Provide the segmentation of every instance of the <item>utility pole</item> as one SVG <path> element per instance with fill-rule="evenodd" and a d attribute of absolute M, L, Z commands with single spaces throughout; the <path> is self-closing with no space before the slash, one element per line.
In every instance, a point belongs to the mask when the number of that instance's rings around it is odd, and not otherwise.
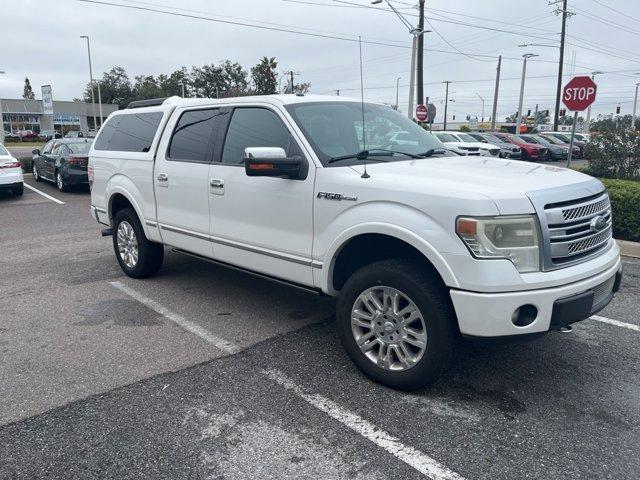
<path fill-rule="evenodd" d="M 101 97 L 101 93 L 100 82 L 96 80 L 96 84 L 98 95 L 99 112 L 100 116 L 100 125 L 101 127 L 104 121 L 103 110 Z M 95 128 L 96 134 L 98 131 L 98 129 L 96 125 Z"/>
<path fill-rule="evenodd" d="M 585 125 L 585 133 L 589 134 L 590 128 L 591 110 L 591 106 L 590 104 L 587 110 Z M 602 74 L 605 72 L 597 71 L 593 71 L 591 75 L 591 79 L 594 80 L 595 76 L 598 75 Z"/>
<path fill-rule="evenodd" d="M 523 63 L 521 83 L 519 101 L 518 114 L 516 124 L 516 135 L 520 134 L 520 126 L 522 122 L 523 112 L 523 102 L 525 81 L 527 60 L 538 55 L 529 53 L 523 55 Z"/>
<path fill-rule="evenodd" d="M 449 85 L 452 81 L 444 81 L 443 83 L 447 84 L 446 85 L 445 104 L 444 117 L 443 130 L 446 131 L 447 127 L 447 119 L 448 103 Z"/>
<path fill-rule="evenodd" d="M 484 122 L 485 105 L 485 101 L 483 97 L 478 93 L 476 93 L 476 94 L 480 99 L 482 103 L 482 109 L 481 118 L 481 122 Z"/>
<path fill-rule="evenodd" d="M 402 77 L 397 77 L 396 82 L 396 99 L 395 106 L 396 111 L 400 110 L 399 109 L 399 82 L 401 78 Z"/>
<path fill-rule="evenodd" d="M 422 33 L 424 30 L 424 18 L 425 0 L 419 0 L 419 14 L 418 31 L 420 32 L 418 37 L 417 54 L 417 103 L 422 104 L 424 96 L 424 79 L 423 75 L 424 71 L 423 59 L 424 55 L 424 36 Z"/>
<path fill-rule="evenodd" d="M 631 121 L 631 130 L 635 130 L 636 118 L 636 111 L 638 95 L 638 90 L 640 83 L 636 83 L 635 93 L 633 107 Z"/>
<path fill-rule="evenodd" d="M 288 71 L 285 71 L 284 74 L 290 76 L 290 93 L 293 94 L 294 92 L 294 76 L 296 76 L 300 75 L 300 73 L 292 70 Z"/>
<path fill-rule="evenodd" d="M 565 38 L 566 30 L 566 22 L 568 17 L 567 4 L 567 0 L 562 0 L 562 19 L 561 36 L 558 71 L 557 87 L 554 117 L 553 130 L 557 132 L 559 121 L 559 117 L 560 103 L 562 88 L 563 67 L 564 59 Z M 557 0 L 556 4 L 560 2 Z"/>
<path fill-rule="evenodd" d="M 497 106 L 498 100 L 499 88 L 501 69 L 501 54 L 498 58 L 498 62 L 496 72 L 496 77 L 494 95 L 493 107 L 491 121 L 491 131 L 495 131 L 496 125 Z"/>

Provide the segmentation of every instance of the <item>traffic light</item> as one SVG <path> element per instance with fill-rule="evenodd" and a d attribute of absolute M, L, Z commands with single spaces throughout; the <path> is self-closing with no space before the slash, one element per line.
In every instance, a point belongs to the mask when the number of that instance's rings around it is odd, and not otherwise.
<path fill-rule="evenodd" d="M 564 109 L 560 109 L 559 113 L 561 117 L 562 116 L 566 116 L 566 109 L 562 108 Z"/>
<path fill-rule="evenodd" d="M 452 119 L 455 120 L 455 114 L 453 114 Z"/>
<path fill-rule="evenodd" d="M 616 114 L 620 114 L 621 110 L 621 108 L 619 104 L 616 108 Z"/>
<path fill-rule="evenodd" d="M 545 110 L 544 115 L 548 117 L 549 115 L 549 110 L 547 110 L 549 109 Z"/>
<path fill-rule="evenodd" d="M 527 112 L 527 117 L 530 117 L 531 115 L 531 110 L 530 108 Z"/>
<path fill-rule="evenodd" d="M 466 118 L 467 121 L 470 121 L 471 118 L 470 115 L 467 115 Z"/>

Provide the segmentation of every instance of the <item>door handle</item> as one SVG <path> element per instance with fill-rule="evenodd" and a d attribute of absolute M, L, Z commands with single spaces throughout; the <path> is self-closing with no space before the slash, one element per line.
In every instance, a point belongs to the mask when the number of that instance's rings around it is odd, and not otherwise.
<path fill-rule="evenodd" d="M 213 188 L 224 188 L 224 181 L 220 179 L 211 179 L 210 182 L 210 186 Z"/>
<path fill-rule="evenodd" d="M 164 182 L 168 181 L 168 177 L 166 174 L 162 173 L 161 173 L 157 175 L 157 180 L 160 182 Z"/>

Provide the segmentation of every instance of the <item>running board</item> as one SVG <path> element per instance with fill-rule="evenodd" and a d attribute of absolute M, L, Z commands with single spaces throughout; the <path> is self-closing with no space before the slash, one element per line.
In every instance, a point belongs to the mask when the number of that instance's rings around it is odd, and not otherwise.
<path fill-rule="evenodd" d="M 270 275 L 257 272 L 221 261 L 213 259 L 174 247 L 170 249 L 175 252 L 183 254 L 221 266 L 245 273 L 277 283 L 298 289 L 321 296 L 329 297 L 329 295 L 325 294 L 321 289 L 310 287 L 275 277 Z"/>
<path fill-rule="evenodd" d="M 113 235 L 113 231 L 111 228 L 101 229 L 101 236 L 104 237 L 111 236 Z"/>

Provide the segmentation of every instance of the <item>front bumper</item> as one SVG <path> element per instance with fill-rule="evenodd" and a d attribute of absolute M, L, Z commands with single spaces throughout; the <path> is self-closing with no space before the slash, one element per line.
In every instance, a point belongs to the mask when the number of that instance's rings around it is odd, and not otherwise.
<path fill-rule="evenodd" d="M 463 335 L 478 337 L 498 337 L 547 332 L 587 318 L 606 306 L 619 288 L 622 270 L 619 258 L 615 265 L 596 275 L 580 281 L 557 287 L 502 293 L 479 293 L 452 289 L 450 293 L 458 320 L 460 330 Z M 513 320 L 514 312 L 526 305 L 535 307 L 535 314 L 525 326 L 517 326 Z"/>

